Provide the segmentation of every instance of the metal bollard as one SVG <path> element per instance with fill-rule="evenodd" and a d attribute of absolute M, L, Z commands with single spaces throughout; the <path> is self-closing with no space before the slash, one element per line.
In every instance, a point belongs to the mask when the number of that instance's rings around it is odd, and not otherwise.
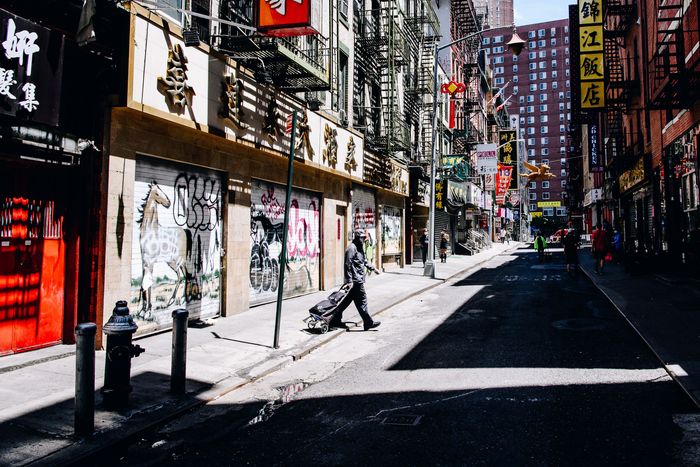
<path fill-rule="evenodd" d="M 187 341 L 187 329 L 189 312 L 184 309 L 179 309 L 172 312 L 173 321 L 172 344 L 171 371 L 171 392 L 175 394 L 185 394 L 186 390 L 186 363 Z"/>
<path fill-rule="evenodd" d="M 74 430 L 76 436 L 91 436 L 94 430 L 95 388 L 95 339 L 97 327 L 95 323 L 80 323 L 75 327 L 76 343 L 76 362 L 75 395 Z"/>

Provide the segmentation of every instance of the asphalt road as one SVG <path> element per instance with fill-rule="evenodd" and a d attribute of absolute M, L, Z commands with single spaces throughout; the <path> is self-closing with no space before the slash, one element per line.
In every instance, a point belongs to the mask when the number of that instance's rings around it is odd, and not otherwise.
<path fill-rule="evenodd" d="M 168 426 L 127 450 L 113 453 L 113 465 L 617 465 L 686 465 L 690 456 L 680 442 L 684 434 L 677 420 L 698 417 L 693 405 L 667 375 L 651 352 L 584 276 L 569 278 L 559 257 L 540 265 L 531 250 L 520 250 L 516 254 L 498 256 L 475 274 L 445 284 L 381 315 L 382 327 L 368 332 L 349 332 L 289 367 L 253 385 L 234 392 Z"/>

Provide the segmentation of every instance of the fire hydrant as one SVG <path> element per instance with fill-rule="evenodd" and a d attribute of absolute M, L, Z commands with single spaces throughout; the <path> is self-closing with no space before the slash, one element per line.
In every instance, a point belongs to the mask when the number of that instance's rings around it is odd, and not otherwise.
<path fill-rule="evenodd" d="M 132 344 L 132 337 L 138 328 L 129 313 L 126 300 L 117 301 L 111 317 L 103 327 L 103 331 L 107 336 L 106 356 L 104 386 L 101 391 L 105 405 L 109 407 L 120 407 L 126 405 L 131 391 L 130 379 L 131 359 L 138 356 L 145 351 L 141 346 Z"/>

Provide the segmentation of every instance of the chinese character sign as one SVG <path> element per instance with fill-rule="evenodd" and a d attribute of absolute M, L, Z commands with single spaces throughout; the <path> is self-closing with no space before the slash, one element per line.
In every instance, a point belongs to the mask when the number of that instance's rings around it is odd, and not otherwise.
<path fill-rule="evenodd" d="M 443 210 L 444 206 L 446 190 L 446 183 L 440 180 L 435 180 L 435 206 L 436 210 Z"/>
<path fill-rule="evenodd" d="M 592 109 L 605 109 L 605 90 L 604 86 L 605 72 L 605 63 L 603 49 L 603 29 L 602 0 L 578 0 L 579 22 L 579 48 L 580 56 L 579 60 L 581 107 L 583 110 Z"/>
<path fill-rule="evenodd" d="M 64 36 L 0 9 L 0 113 L 52 125 L 58 125 Z"/>
<path fill-rule="evenodd" d="M 477 151 L 477 172 L 480 174 L 495 174 L 497 171 L 497 164 L 498 160 L 497 153 L 497 144 L 478 144 L 476 149 Z"/>
<path fill-rule="evenodd" d="M 515 170 L 514 175 L 510 180 L 510 184 L 508 189 L 518 189 L 518 149 L 517 134 L 516 130 L 505 130 L 499 131 L 498 154 L 498 163 L 510 166 Z"/>

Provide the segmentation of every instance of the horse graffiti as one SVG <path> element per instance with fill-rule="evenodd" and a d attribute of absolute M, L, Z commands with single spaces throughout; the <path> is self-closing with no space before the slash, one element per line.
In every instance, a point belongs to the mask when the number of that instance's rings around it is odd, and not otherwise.
<path fill-rule="evenodd" d="M 135 317 L 142 324 L 148 324 L 143 331 L 170 326 L 172 322 L 171 310 L 184 307 L 189 311 L 191 319 L 201 319 L 217 315 L 220 309 L 221 269 L 221 180 L 215 172 L 195 168 L 192 172 L 177 164 L 167 165 L 160 161 L 144 157 L 137 160 L 134 190 L 134 209 L 138 216 L 133 231 L 131 290 L 131 302 L 136 310 Z"/>
<path fill-rule="evenodd" d="M 285 192 L 282 187 L 262 181 L 253 181 L 251 208 L 251 254 L 249 274 L 251 303 L 262 303 L 276 299 L 279 279 L 285 203 Z M 318 265 L 320 256 L 319 213 L 319 198 L 309 193 L 293 189 L 290 205 L 289 223 L 287 233 L 287 270 L 285 275 L 284 296 L 292 296 L 318 289 Z"/>

